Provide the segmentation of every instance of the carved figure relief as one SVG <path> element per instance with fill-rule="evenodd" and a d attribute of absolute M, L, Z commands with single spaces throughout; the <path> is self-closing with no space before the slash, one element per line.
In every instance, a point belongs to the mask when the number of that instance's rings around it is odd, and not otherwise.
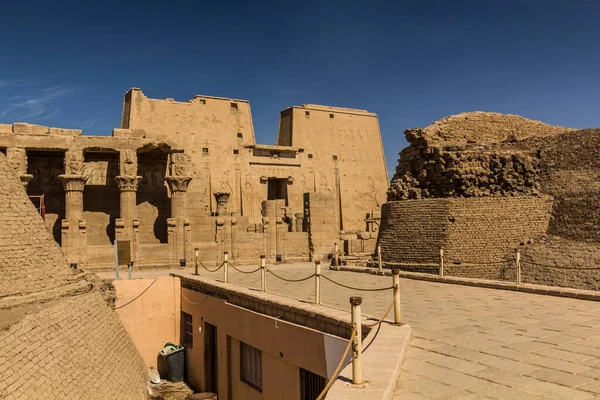
<path fill-rule="evenodd" d="M 84 170 L 84 161 L 83 152 L 81 151 L 71 150 L 73 151 L 67 151 L 65 155 L 65 173 L 73 175 L 84 175 L 85 171 Z"/>
<path fill-rule="evenodd" d="M 125 150 L 121 152 L 120 156 L 121 166 L 121 174 L 127 176 L 137 176 L 137 153 L 133 150 Z"/>

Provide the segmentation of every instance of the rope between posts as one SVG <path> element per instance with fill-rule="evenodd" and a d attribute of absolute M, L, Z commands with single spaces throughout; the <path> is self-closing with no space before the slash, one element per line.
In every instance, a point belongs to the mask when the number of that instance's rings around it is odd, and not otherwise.
<path fill-rule="evenodd" d="M 229 265 L 235 270 L 243 274 L 251 274 L 257 272 L 262 268 L 260 267 L 259 267 L 253 270 L 249 271 L 244 271 L 239 269 L 234 265 L 230 262 L 229 261 Z"/>
<path fill-rule="evenodd" d="M 543 264 L 533 262 L 524 260 L 521 260 L 521 263 L 533 265 L 542 267 L 558 269 L 567 270 L 582 270 L 580 271 L 589 270 L 600 270 L 600 267 L 587 268 L 569 267 L 560 266 Z"/>
<path fill-rule="evenodd" d="M 209 272 L 216 272 L 218 271 L 224 266 L 225 262 L 223 262 L 219 267 L 213 270 L 210 269 L 205 266 L 201 263 L 200 263 L 204 269 L 208 271 Z"/>
<path fill-rule="evenodd" d="M 509 263 L 516 261 L 514 260 L 504 260 L 488 262 L 482 263 L 484 262 L 474 262 L 462 261 L 448 258 L 444 258 L 444 261 L 448 261 L 452 263 L 459 264 L 481 265 L 495 265 Z"/>
<path fill-rule="evenodd" d="M 276 274 L 268 268 L 266 268 L 267 272 L 269 272 L 276 277 L 284 281 L 289 282 L 300 282 L 305 281 L 314 277 L 317 275 L 313 273 L 313 274 L 307 277 L 299 279 L 290 279 L 284 278 Z"/>
<path fill-rule="evenodd" d="M 373 291 L 371 292 L 379 291 L 383 291 L 391 289 L 393 289 L 393 286 L 382 288 L 357 288 L 342 284 L 331 279 L 324 275 L 321 275 L 321 277 L 337 285 L 348 289 L 360 291 Z"/>
<path fill-rule="evenodd" d="M 343 354 L 339 363 L 333 373 L 327 384 L 323 390 L 319 395 L 316 400 L 322 400 L 326 394 L 337 378 L 351 347 L 354 337 L 357 333 L 357 326 L 355 323 L 346 348 Z"/>
<path fill-rule="evenodd" d="M 130 304 L 143 295 L 146 291 L 150 289 L 155 282 L 156 284 L 157 279 L 153 279 L 155 280 L 145 289 L 138 295 L 131 300 L 125 304 L 118 307 L 115 307 L 114 310 L 120 309 Z"/>
<path fill-rule="evenodd" d="M 363 323 L 362 325 L 366 327 L 371 328 L 382 323 L 389 314 L 394 304 L 395 297 L 394 295 L 392 301 L 390 304 L 386 312 L 380 319 L 373 323 L 367 324 Z M 398 292 L 399 294 L 399 290 L 398 288 Z"/>

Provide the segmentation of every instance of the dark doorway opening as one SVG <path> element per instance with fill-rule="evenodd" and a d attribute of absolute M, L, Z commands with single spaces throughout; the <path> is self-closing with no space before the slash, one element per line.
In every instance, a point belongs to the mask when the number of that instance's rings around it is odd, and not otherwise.
<path fill-rule="evenodd" d="M 27 150 L 28 164 L 28 168 L 27 173 L 34 176 L 28 184 L 27 193 L 30 196 L 39 196 L 44 195 L 45 209 L 45 221 L 47 226 L 57 243 L 61 244 L 61 229 L 62 221 L 65 217 L 65 194 L 62 183 L 57 177 L 65 172 L 64 161 L 65 151 L 49 151 Z"/>
<path fill-rule="evenodd" d="M 285 200 L 285 205 L 288 206 L 288 193 L 287 188 L 288 182 L 287 178 L 268 178 L 267 183 L 267 200 L 276 200 L 281 199 Z"/>
<path fill-rule="evenodd" d="M 213 393 L 218 393 L 218 358 L 217 360 L 218 349 L 217 345 L 218 341 L 217 327 L 205 322 L 205 331 L 204 335 L 205 341 L 205 373 L 206 391 Z"/>

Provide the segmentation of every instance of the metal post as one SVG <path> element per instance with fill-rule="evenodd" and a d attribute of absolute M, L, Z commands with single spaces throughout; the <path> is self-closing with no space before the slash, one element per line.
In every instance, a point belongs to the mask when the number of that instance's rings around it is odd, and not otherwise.
<path fill-rule="evenodd" d="M 521 285 L 521 268 L 520 251 L 518 248 L 516 251 L 516 283 L 517 285 Z"/>
<path fill-rule="evenodd" d="M 260 256 L 261 262 L 260 260 L 261 280 L 261 290 L 262 292 L 266 292 L 266 270 L 265 265 L 266 261 L 265 259 L 266 255 L 262 255 Z"/>
<path fill-rule="evenodd" d="M 320 303 L 320 284 L 321 268 L 320 261 L 315 261 L 315 304 L 319 305 Z"/>
<path fill-rule="evenodd" d="M 362 384 L 363 382 L 361 357 L 362 349 L 362 342 L 361 309 L 362 297 L 350 297 L 351 311 L 351 321 L 353 328 L 356 327 L 356 334 L 352 339 L 352 378 L 353 384 Z"/>
<path fill-rule="evenodd" d="M 132 278 L 132 272 L 133 262 L 132 262 L 128 264 L 128 279 L 131 280 Z"/>
<path fill-rule="evenodd" d="M 378 270 L 379 274 L 383 274 L 382 262 L 381 249 L 381 245 L 378 245 L 377 248 L 378 266 Z"/>
<path fill-rule="evenodd" d="M 400 297 L 400 293 L 399 282 L 400 284 L 399 269 L 392 269 L 393 282 L 393 286 L 394 306 L 394 324 L 399 325 L 401 322 L 401 310 Z"/>
<path fill-rule="evenodd" d="M 116 280 L 119 280 L 119 270 L 118 255 L 117 242 L 115 239 L 114 244 L 114 256 L 115 264 L 116 276 Z"/>
<path fill-rule="evenodd" d="M 227 283 L 228 281 L 228 252 L 226 251 L 224 251 L 224 282 Z"/>
<path fill-rule="evenodd" d="M 198 275 L 198 271 L 199 265 L 198 259 L 199 249 L 197 248 L 195 248 L 195 270 L 194 274 L 197 275 Z"/>
<path fill-rule="evenodd" d="M 444 276 L 444 252 L 443 248 L 440 248 L 440 252 L 439 267 L 439 276 L 442 277 Z"/>

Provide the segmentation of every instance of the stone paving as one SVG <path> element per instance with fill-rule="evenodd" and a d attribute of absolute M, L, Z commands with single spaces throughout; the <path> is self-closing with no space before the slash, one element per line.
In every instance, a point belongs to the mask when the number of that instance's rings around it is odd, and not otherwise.
<path fill-rule="evenodd" d="M 413 337 L 395 393 L 395 399 L 600 399 L 600 302 L 596 302 L 406 279 L 401 279 L 401 297 L 403 321 L 413 327 Z M 349 310 L 348 298 L 352 295 L 363 295 L 363 313 L 379 318 L 386 310 L 392 298 L 391 290 L 380 292 L 361 292 L 340 287 L 322 279 L 322 304 Z M 391 286 L 391 277 L 323 269 L 324 275 L 350 286 L 374 288 Z M 289 284 L 267 273 L 267 291 L 311 301 L 314 295 L 314 280 Z M 314 265 L 304 264 L 268 266 L 276 273 L 287 278 L 296 279 L 313 274 Z M 256 288 L 260 287 L 260 273 L 244 274 L 231 270 L 229 282 Z M 134 278 L 164 276 L 168 270 L 134 272 Z M 202 270 L 201 275 L 222 279 L 222 270 L 213 274 Z M 98 273 L 101 277 L 110 278 L 115 275 L 108 273 Z M 256 266 L 240 267 L 249 271 Z"/>

